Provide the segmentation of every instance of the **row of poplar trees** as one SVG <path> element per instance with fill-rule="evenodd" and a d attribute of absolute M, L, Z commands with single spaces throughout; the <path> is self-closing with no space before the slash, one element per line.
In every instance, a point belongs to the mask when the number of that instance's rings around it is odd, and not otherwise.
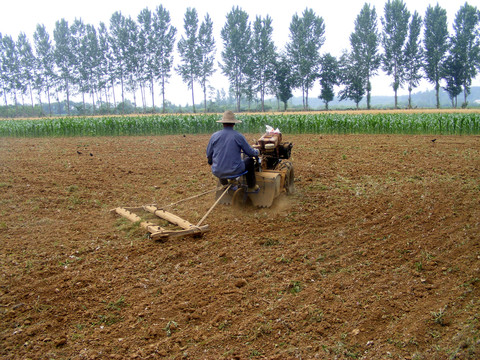
<path fill-rule="evenodd" d="M 472 81 L 480 70 L 480 11 L 466 2 L 456 14 L 453 26 L 453 34 L 449 35 L 446 10 L 437 5 L 428 7 L 423 19 L 417 12 L 411 14 L 402 0 L 388 0 L 385 4 L 380 31 L 375 7 L 365 3 L 355 21 L 355 27 L 350 36 L 350 47 L 338 58 L 328 53 L 320 54 L 325 40 L 325 21 L 311 9 L 305 9 L 301 15 L 293 15 L 290 25 L 290 38 L 283 50 L 278 51 L 273 40 L 272 18 L 257 16 L 252 25 L 247 13 L 238 7 L 232 8 L 221 31 L 223 46 L 219 68 L 227 78 L 239 112 L 242 99 L 249 101 L 259 100 L 264 111 L 265 95 L 271 94 L 284 103 L 285 109 L 294 89 L 302 90 L 304 108 L 308 109 L 309 92 L 318 80 L 321 86 L 320 97 L 326 105 L 335 98 L 334 88 L 338 87 L 340 100 L 351 99 L 358 105 L 365 96 L 370 109 L 371 80 L 382 69 L 391 79 L 397 108 L 397 93 L 400 88 L 408 87 L 410 107 L 412 93 L 423 77 L 435 86 L 437 109 L 439 105 L 439 91 L 442 86 L 449 94 L 453 106 L 457 106 L 457 97 L 463 92 L 465 106 Z M 118 95 L 124 107 L 126 93 L 131 93 L 136 105 L 138 93 L 145 110 L 148 95 L 155 110 L 155 87 L 159 85 L 164 112 L 166 87 L 173 70 L 177 72 L 191 91 L 193 107 L 195 112 L 194 84 L 201 84 L 206 112 L 208 82 L 216 70 L 215 62 L 216 44 L 213 34 L 213 23 L 208 14 L 199 22 L 197 11 L 193 8 L 187 8 L 184 18 L 184 31 L 177 43 L 177 29 L 171 24 L 170 13 L 160 4 L 153 12 L 147 8 L 141 11 L 136 20 L 116 12 L 112 16 L 108 27 L 102 22 L 97 28 L 77 18 L 70 26 L 64 19 L 56 22 L 52 40 L 44 25 L 38 25 L 33 36 L 33 47 L 25 34 L 21 32 L 16 41 L 10 36 L 0 34 L 0 89 L 6 106 L 10 97 L 16 106 L 20 97 L 23 103 L 29 96 L 33 108 L 34 95 L 42 105 L 42 99 L 47 99 L 51 115 L 51 97 L 58 99 L 61 93 L 66 97 L 67 110 L 70 114 L 70 97 L 81 94 L 85 111 L 86 96 L 90 98 L 94 113 L 97 106 L 116 106 Z M 181 59 L 174 64 L 175 44 Z"/>

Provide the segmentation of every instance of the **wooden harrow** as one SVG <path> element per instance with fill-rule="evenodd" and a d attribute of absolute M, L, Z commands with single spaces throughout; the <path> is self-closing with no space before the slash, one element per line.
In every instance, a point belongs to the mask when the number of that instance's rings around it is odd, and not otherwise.
<path fill-rule="evenodd" d="M 218 191 L 217 188 L 207 192 L 184 199 L 161 208 L 159 208 L 154 205 L 147 205 L 139 207 L 118 207 L 110 211 L 138 224 L 150 233 L 150 238 L 156 241 L 165 241 L 171 238 L 190 236 L 200 236 L 209 230 L 209 225 L 202 225 L 202 224 L 206 218 L 230 188 L 230 185 L 226 187 L 223 193 L 215 202 L 199 222 L 195 225 L 165 210 L 164 209 L 185 201 L 193 199 L 212 192 Z M 181 228 L 179 229 L 167 229 L 148 221 L 142 221 L 141 217 L 134 212 L 146 211 Z"/>

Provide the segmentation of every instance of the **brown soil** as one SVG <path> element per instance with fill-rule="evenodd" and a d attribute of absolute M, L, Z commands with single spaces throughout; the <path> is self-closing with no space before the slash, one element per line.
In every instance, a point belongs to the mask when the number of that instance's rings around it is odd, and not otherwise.
<path fill-rule="evenodd" d="M 279 198 L 272 208 L 238 212 L 226 205 L 218 206 L 206 220 L 211 230 L 200 238 L 173 239 L 163 243 L 150 241 L 141 228 L 109 213 L 112 207 L 170 203 L 215 188 L 215 181 L 204 158 L 208 135 L 156 137 L 20 139 L 0 139 L 0 357 L 4 359 L 106 359 L 114 358 L 225 359 L 263 358 L 268 359 L 449 359 L 478 359 L 480 355 L 480 136 L 439 136 L 435 142 L 428 136 L 349 135 L 343 136 L 308 135 L 283 137 L 294 144 L 292 159 L 296 178 L 296 194 Z M 212 194 L 171 209 L 174 213 L 196 224 L 214 202 Z"/>

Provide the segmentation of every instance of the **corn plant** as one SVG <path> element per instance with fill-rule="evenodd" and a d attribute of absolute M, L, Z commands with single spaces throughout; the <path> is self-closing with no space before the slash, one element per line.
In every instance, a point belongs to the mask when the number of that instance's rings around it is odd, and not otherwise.
<path fill-rule="evenodd" d="M 275 128 L 279 128 L 283 133 L 296 134 L 358 134 L 362 133 L 371 134 L 431 134 L 460 135 L 480 135 L 480 113 L 468 113 L 464 112 L 452 113 L 433 112 L 417 113 L 361 113 L 357 114 L 345 113 L 325 113 L 287 114 L 238 114 L 237 118 L 243 121 L 235 127 L 240 131 L 246 133 L 263 133 L 267 124 Z M 217 114 L 192 114 L 188 115 L 148 115 L 85 117 L 68 117 L 33 120 L 6 120 L 0 121 L 0 137 L 55 137 L 78 136 L 126 136 L 147 135 L 200 134 L 210 133 L 221 129 L 221 125 L 215 122 L 221 117 Z"/>

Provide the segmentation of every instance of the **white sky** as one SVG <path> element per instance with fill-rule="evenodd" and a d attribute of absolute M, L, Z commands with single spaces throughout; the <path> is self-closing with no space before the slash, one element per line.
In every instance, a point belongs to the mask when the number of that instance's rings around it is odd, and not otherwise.
<path fill-rule="evenodd" d="M 216 61 L 221 62 L 222 43 L 220 32 L 225 23 L 227 13 L 236 5 L 249 14 L 249 20 L 253 23 L 257 15 L 264 17 L 269 14 L 273 21 L 273 38 L 278 49 L 282 49 L 289 40 L 289 26 L 294 13 L 301 15 L 307 6 L 324 19 L 326 30 L 326 41 L 321 50 L 322 54 L 328 52 L 339 58 L 343 49 L 350 49 L 349 37 L 354 29 L 354 21 L 366 1 L 376 8 L 379 30 L 381 30 L 380 19 L 383 15 L 384 6 L 387 0 L 351 1 L 340 0 L 332 1 L 321 1 L 295 0 L 291 1 L 253 0 L 221 0 L 217 1 L 195 0 L 84 0 L 77 1 L 61 0 L 12 0 L 5 1 L 0 12 L 0 33 L 11 35 L 15 40 L 20 32 L 25 32 L 31 39 L 37 24 L 44 24 L 52 38 L 55 22 L 63 18 L 71 24 L 75 18 L 81 18 L 84 22 L 97 26 L 102 21 L 108 25 L 112 14 L 116 11 L 136 19 L 141 10 L 148 7 L 152 12 L 160 3 L 170 12 L 172 25 L 177 28 L 177 41 L 183 33 L 183 20 L 186 9 L 191 6 L 197 10 L 201 22 L 207 12 L 213 20 L 214 34 L 217 45 Z M 449 31 L 453 33 L 452 24 L 456 13 L 466 0 L 404 0 L 410 13 L 416 11 L 423 17 L 429 4 L 433 6 L 438 4 L 447 11 Z M 177 76 L 173 76 L 166 88 L 166 98 L 176 104 L 184 105 L 191 102 L 190 92 Z M 391 80 L 381 73 L 372 80 L 372 95 L 394 95 L 390 85 Z M 218 89 L 228 89 L 228 82 L 218 68 L 211 85 Z M 424 82 L 415 91 L 434 89 L 432 85 Z M 195 99 L 198 104 L 202 97 L 200 89 L 195 88 Z M 309 97 L 317 97 L 320 91 L 315 88 L 310 92 Z M 480 86 L 480 75 L 473 81 L 473 86 Z M 467 1 L 471 5 L 478 6 L 475 1 Z M 405 94 L 407 90 L 402 90 L 398 94 Z M 178 55 L 174 61 L 178 63 Z"/>

